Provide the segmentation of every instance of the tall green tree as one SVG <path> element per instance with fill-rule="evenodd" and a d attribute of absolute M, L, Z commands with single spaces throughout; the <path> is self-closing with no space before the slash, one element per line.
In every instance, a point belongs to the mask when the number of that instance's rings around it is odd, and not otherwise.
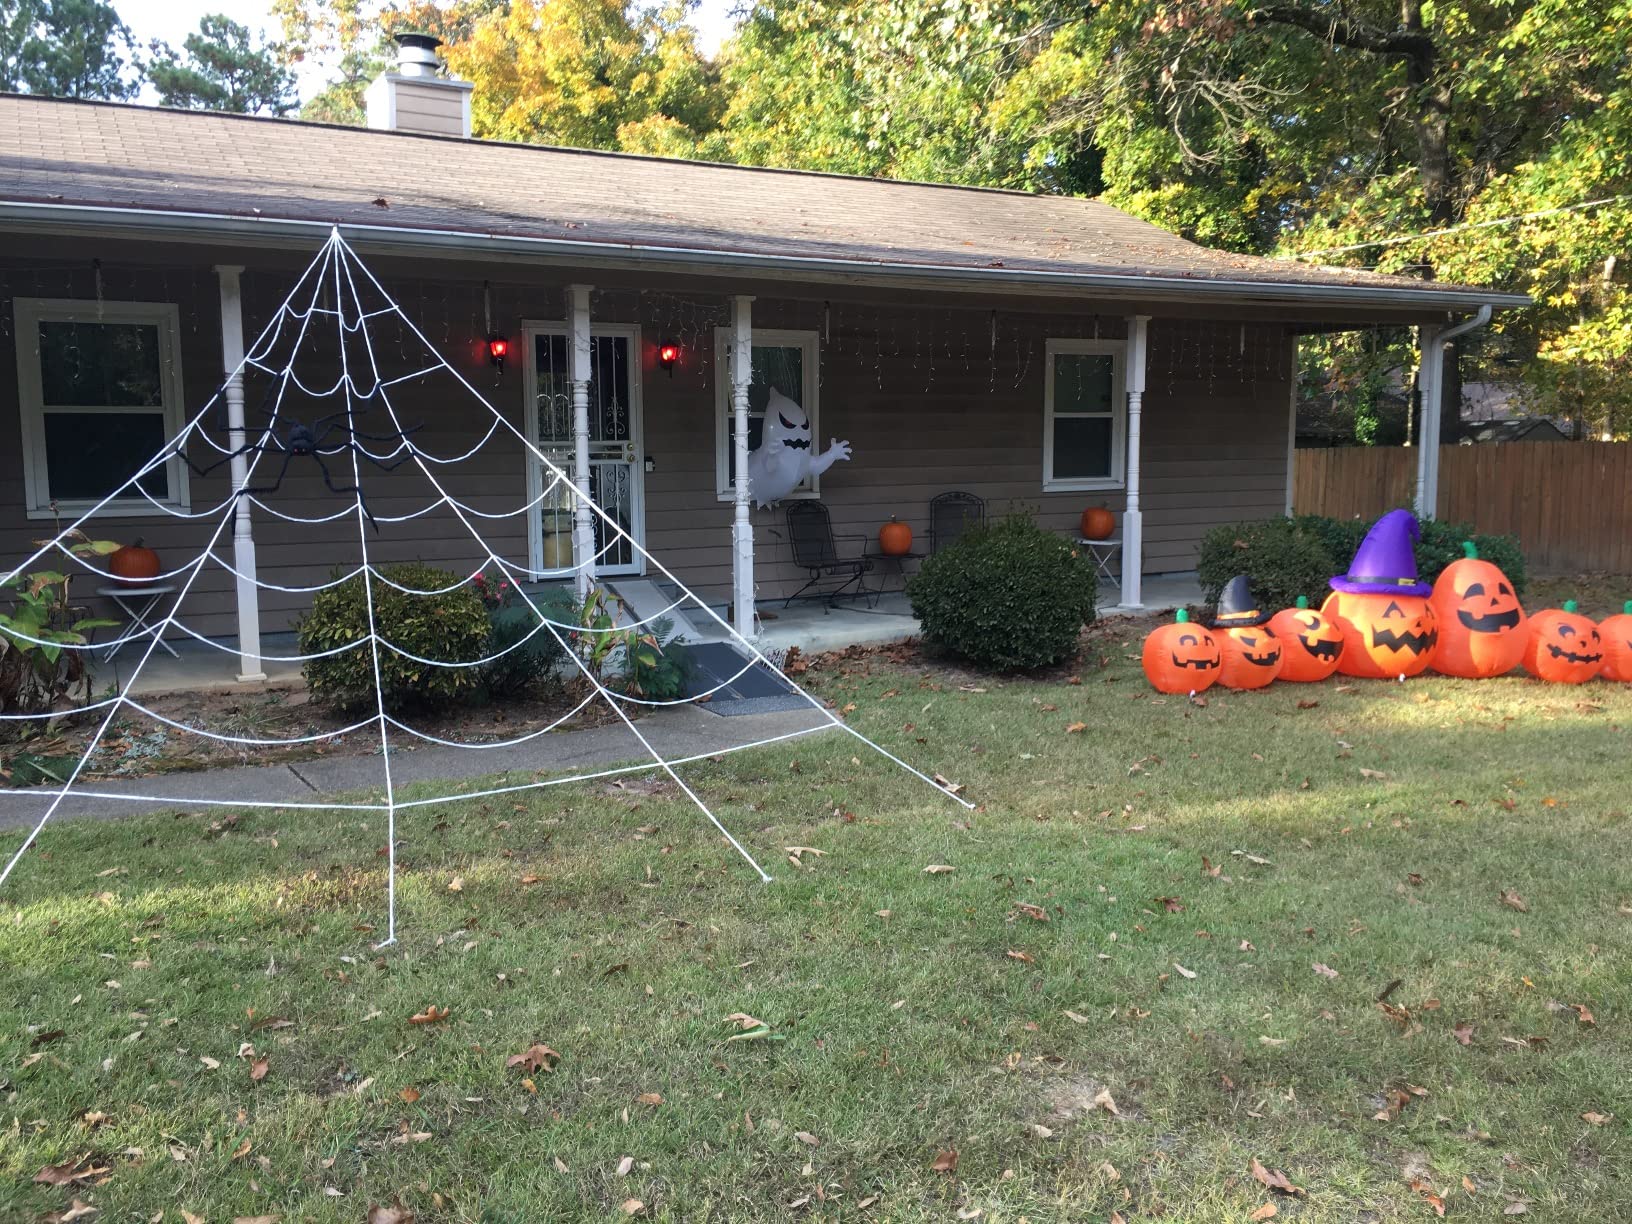
<path fill-rule="evenodd" d="M 278 47 L 253 37 L 248 28 L 219 13 L 202 17 L 199 30 L 186 36 L 181 54 L 163 42 L 154 41 L 145 72 L 162 105 L 190 109 L 206 109 L 238 113 L 284 115 L 294 109 L 297 102 L 294 74 L 280 62 Z"/>
<path fill-rule="evenodd" d="M 140 85 L 129 72 L 133 47 L 130 32 L 111 4 L 103 0 L 0 0 L 0 89 L 69 98 L 125 100 L 135 95 Z"/>

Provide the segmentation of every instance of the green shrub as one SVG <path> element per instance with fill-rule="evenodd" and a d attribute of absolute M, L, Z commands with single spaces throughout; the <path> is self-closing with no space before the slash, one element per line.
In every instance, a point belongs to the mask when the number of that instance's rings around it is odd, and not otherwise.
<path fill-rule="evenodd" d="M 572 670 L 567 653 L 556 635 L 564 638 L 569 630 L 541 628 L 537 617 L 526 605 L 512 602 L 489 607 L 490 635 L 484 654 L 493 658 L 480 668 L 480 687 L 490 699 L 505 700 L 525 695 L 538 696 L 560 689 L 568 680 L 567 671 Z M 544 616 L 559 624 L 571 623 L 574 604 L 556 592 L 533 596 L 533 603 Z"/>
<path fill-rule="evenodd" d="M 387 567 L 383 572 L 391 581 L 416 590 L 446 590 L 439 594 L 413 595 L 379 581 L 372 582 L 375 622 L 382 638 L 423 658 L 466 664 L 487 655 L 492 628 L 482 600 L 469 584 L 454 586 L 460 576 L 419 562 Z M 478 691 L 481 681 L 478 667 L 437 667 L 413 660 L 381 643 L 378 653 L 381 696 L 387 711 L 454 701 Z M 311 611 L 297 624 L 301 654 L 311 654 L 367 638 L 369 626 L 364 576 L 359 575 L 335 587 L 316 593 Z M 350 649 L 305 662 L 302 669 L 312 696 L 351 711 L 375 706 L 374 655 L 366 641 Z"/>
<path fill-rule="evenodd" d="M 649 627 L 649 631 L 637 630 L 626 631 L 620 683 L 624 691 L 635 697 L 655 701 L 673 701 L 683 695 L 695 669 L 690 653 L 679 638 L 663 641 L 673 630 L 673 621 L 661 617 Z"/>
<path fill-rule="evenodd" d="M 1198 569 L 1205 604 L 1213 606 L 1230 578 L 1242 572 L 1251 576 L 1254 592 L 1267 609 L 1290 607 L 1301 594 L 1317 606 L 1329 592 L 1329 577 L 1345 572 L 1374 520 L 1345 520 L 1307 514 L 1215 527 L 1201 541 Z M 1474 540 L 1480 556 L 1504 570 L 1522 597 L 1526 582 L 1525 562 L 1517 540 L 1510 536 L 1477 534 L 1471 525 L 1430 520 L 1420 523 L 1422 536 L 1414 549 L 1419 578 L 1431 584 L 1449 563 L 1463 556 L 1462 541 Z"/>
<path fill-rule="evenodd" d="M 988 527 L 967 531 L 956 543 L 925 560 L 920 571 L 907 583 L 907 594 L 927 640 L 971 661 L 997 669 L 1030 669 L 1057 662 L 1073 653 L 1082 627 L 1094 619 L 1097 586 L 1094 566 L 1062 537 L 1040 528 L 1026 518 L 1013 518 Z"/>

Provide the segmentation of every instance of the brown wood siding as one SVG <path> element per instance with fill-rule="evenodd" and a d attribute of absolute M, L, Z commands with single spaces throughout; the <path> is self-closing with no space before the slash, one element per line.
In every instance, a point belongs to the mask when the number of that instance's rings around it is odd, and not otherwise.
<path fill-rule="evenodd" d="M 1082 509 L 1095 503 L 1122 510 L 1122 491 L 1045 493 L 1042 487 L 1044 341 L 1050 337 L 1120 337 L 1125 323 L 1109 312 L 998 313 L 983 310 L 761 298 L 753 306 L 756 326 L 821 332 L 820 434 L 850 440 L 855 458 L 830 469 L 821 486 L 837 532 L 871 537 L 893 513 L 927 546 L 928 502 L 935 494 L 959 488 L 986 498 L 990 515 L 1029 512 L 1050 528 L 1071 534 Z M 1145 570 L 1154 574 L 1192 569 L 1201 532 L 1216 523 L 1278 514 L 1284 505 L 1290 339 L 1280 323 L 1214 323 L 1154 319 L 1144 409 Z M 641 325 L 645 452 L 656 468 L 645 476 L 646 547 L 681 580 L 717 604 L 729 598 L 731 503 L 716 498 L 714 329 L 729 318 L 725 299 L 692 293 L 618 290 L 593 295 L 597 320 Z M 523 322 L 562 319 L 566 282 L 492 286 L 492 323 L 512 339 L 511 362 L 501 374 L 486 362 L 481 270 L 459 281 L 405 276 L 399 263 L 387 286 L 440 350 L 519 429 L 524 423 Z M 197 411 L 221 376 L 218 289 L 212 268 L 197 261 L 172 267 L 103 265 L 106 298 L 179 303 L 187 417 Z M 292 524 L 255 510 L 259 575 L 277 586 L 311 585 L 358 560 L 357 527 L 352 518 L 321 526 Z M 442 457 L 469 449 L 488 427 L 486 412 L 446 375 L 397 386 L 391 396 L 420 446 Z M 95 284 L 86 262 L 39 264 L 0 263 L 6 336 L 0 346 L 0 439 L 19 439 L 10 296 L 93 297 Z M 481 550 L 452 513 L 445 509 L 367 534 L 373 561 L 421 560 L 462 573 L 481 562 Z M 454 495 L 491 514 L 513 509 L 526 501 L 525 462 L 514 436 L 502 432 L 465 462 L 436 472 Z M 146 539 L 171 567 L 197 555 L 214 526 L 157 516 L 103 520 L 92 534 Z M 23 517 L 20 448 L 0 445 L 0 556 L 15 564 L 52 525 Z M 804 582 L 789 556 L 781 508 L 754 510 L 758 596 L 777 599 Z M 206 566 L 185 607 L 188 625 L 211 636 L 235 632 L 233 579 L 214 564 Z M 387 475 L 365 462 L 361 474 L 377 517 L 411 512 L 432 500 L 428 484 L 410 463 Z M 273 504 L 308 516 L 342 508 L 310 460 L 296 458 Z M 253 340 L 287 290 L 293 275 L 286 263 L 244 273 L 246 336 Z M 515 517 L 477 523 L 488 543 L 518 569 L 528 566 L 526 521 Z M 397 374 L 414 365 L 415 343 L 392 326 L 375 325 L 379 357 Z M 263 627 L 285 629 L 310 603 L 306 594 L 263 591 Z M 194 512 L 219 504 L 228 492 L 226 466 L 190 485 Z M 300 371 L 308 386 L 332 384 L 339 368 L 328 357 Z M 296 396 L 285 411 L 309 422 L 337 405 Z M 656 366 L 656 346 L 665 339 L 683 346 L 672 377 Z M 266 380 L 257 376 L 246 394 L 252 426 Z M 330 460 L 336 485 L 350 484 L 349 456 Z M 267 455 L 256 483 L 274 476 L 279 456 Z M 385 434 L 391 427 L 371 411 L 367 428 Z M 231 559 L 230 525 L 216 550 Z"/>

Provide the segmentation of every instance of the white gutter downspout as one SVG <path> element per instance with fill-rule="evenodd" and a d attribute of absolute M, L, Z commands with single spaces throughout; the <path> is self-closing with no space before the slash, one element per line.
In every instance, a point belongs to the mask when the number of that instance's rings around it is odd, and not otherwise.
<path fill-rule="evenodd" d="M 235 494 L 245 486 L 248 476 L 245 448 L 245 399 L 242 367 L 245 353 L 242 314 L 241 265 L 215 265 L 219 283 L 223 367 L 229 375 L 225 389 L 229 442 L 233 455 L 230 465 L 231 484 Z M 236 498 L 233 539 L 240 665 L 237 679 L 241 682 L 266 681 L 261 652 L 257 574 L 250 501 L 242 496 Z"/>
<path fill-rule="evenodd" d="M 1493 308 L 1489 304 L 1480 306 L 1472 318 L 1443 330 L 1425 325 L 1420 330 L 1421 360 L 1418 379 L 1421 408 L 1418 436 L 1417 481 L 1414 505 L 1418 519 L 1433 519 L 1437 512 L 1440 441 L 1442 409 L 1444 355 L 1448 342 L 1489 323 Z"/>

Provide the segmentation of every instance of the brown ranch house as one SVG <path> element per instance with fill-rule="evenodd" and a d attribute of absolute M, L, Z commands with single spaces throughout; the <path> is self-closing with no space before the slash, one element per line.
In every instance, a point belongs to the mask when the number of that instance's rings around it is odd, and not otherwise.
<path fill-rule="evenodd" d="M 0 102 L 0 573 L 127 478 L 209 399 L 335 226 L 435 345 L 494 406 L 571 472 L 584 455 L 594 496 L 684 583 L 749 627 L 752 603 L 778 603 L 807 583 L 788 532 L 788 508 L 818 498 L 846 556 L 896 515 L 927 545 L 931 499 L 954 490 L 981 499 L 991 518 L 1018 511 L 1071 535 L 1085 506 L 1106 505 L 1120 522 L 1120 603 L 1140 607 L 1142 578 L 1194 570 L 1198 538 L 1215 523 L 1276 515 L 1289 509 L 1297 336 L 1387 322 L 1419 325 L 1430 339 L 1527 300 L 1507 293 L 1209 251 L 1096 201 L 470 140 L 469 85 L 441 76 L 427 47 L 407 45 L 400 65 L 370 89 L 369 129 L 4 95 Z M 452 493 L 488 514 L 486 538 L 530 575 L 572 564 L 574 533 L 520 446 L 486 445 L 444 472 Z M 744 370 L 751 443 L 772 387 L 805 409 L 817 448 L 844 438 L 854 453 L 778 506 L 752 507 L 734 477 L 735 368 Z M 119 499 L 96 520 L 94 535 L 144 540 L 173 565 L 204 548 L 208 525 L 157 509 L 198 512 L 232 497 L 230 466 L 199 475 L 175 461 L 146 478 L 149 497 Z M 215 554 L 279 587 L 313 586 L 356 558 L 357 530 L 329 535 L 246 506 Z M 195 631 L 237 643 L 242 678 L 261 676 L 259 633 L 287 630 L 310 596 L 261 589 L 213 566 L 201 575 L 184 618 Z M 457 455 L 482 438 L 487 413 L 441 379 L 398 385 L 395 400 L 427 452 Z M 482 557 L 452 514 L 438 511 L 369 535 L 373 561 L 420 559 L 464 573 Z M 634 592 L 657 578 L 634 550 L 596 536 L 598 580 Z M 279 494 L 314 515 L 344 506 L 312 464 L 295 461 Z M 425 504 L 421 489 L 370 473 L 369 511 L 385 517 Z M 242 391 L 253 431 L 259 374 Z M 1422 412 L 1437 419 L 1437 393 L 1427 379 Z M 495 335 L 509 345 L 502 367 L 490 353 Z M 587 363 L 575 357 L 574 335 L 588 336 Z M 1431 461 L 1418 478 L 1433 505 Z"/>

